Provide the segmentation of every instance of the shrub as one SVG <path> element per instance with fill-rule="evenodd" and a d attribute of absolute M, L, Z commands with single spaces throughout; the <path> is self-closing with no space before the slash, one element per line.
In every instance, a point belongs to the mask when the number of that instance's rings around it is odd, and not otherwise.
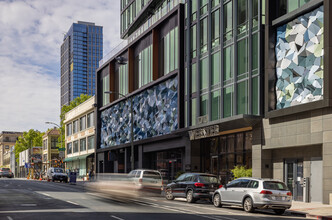
<path fill-rule="evenodd" d="M 235 166 L 234 169 L 231 170 L 234 176 L 234 180 L 235 179 L 242 177 L 252 177 L 252 169 L 250 168 L 251 169 L 246 169 L 245 166 Z"/>

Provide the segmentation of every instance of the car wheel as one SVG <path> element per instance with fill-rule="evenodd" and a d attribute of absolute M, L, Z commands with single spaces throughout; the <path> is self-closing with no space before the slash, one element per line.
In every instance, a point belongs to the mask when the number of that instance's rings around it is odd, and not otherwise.
<path fill-rule="evenodd" d="M 167 200 L 174 200 L 174 197 L 171 191 L 171 189 L 167 189 L 165 193 L 165 196 Z"/>
<path fill-rule="evenodd" d="M 187 195 L 186 193 L 186 198 L 188 203 L 194 203 L 195 201 L 194 197 L 193 196 L 193 190 L 188 190 Z"/>
<path fill-rule="evenodd" d="M 246 212 L 254 212 L 253 202 L 251 198 L 249 197 L 248 197 L 244 200 L 243 205 L 243 207 Z"/>
<path fill-rule="evenodd" d="M 285 210 L 286 209 L 275 209 L 273 210 L 277 215 L 281 215 L 284 214 Z"/>
<path fill-rule="evenodd" d="M 213 198 L 213 203 L 215 207 L 222 207 L 221 202 L 220 194 L 218 193 L 216 193 Z"/>

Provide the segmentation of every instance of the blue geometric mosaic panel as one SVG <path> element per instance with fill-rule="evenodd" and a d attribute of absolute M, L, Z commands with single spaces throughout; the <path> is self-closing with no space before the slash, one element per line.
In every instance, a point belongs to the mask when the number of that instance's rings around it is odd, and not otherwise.
<path fill-rule="evenodd" d="M 277 29 L 277 38 L 275 50 L 277 63 L 276 66 L 276 95 L 277 101 L 276 108 L 281 109 L 301 104 L 323 99 L 323 57 L 324 53 L 323 44 L 323 14 L 324 16 L 323 5 L 315 10 L 304 15 L 282 26 Z"/>
<path fill-rule="evenodd" d="M 161 135 L 168 134 L 172 131 L 178 129 L 178 80 L 176 76 L 175 78 L 168 79 L 168 80 L 143 91 L 133 97 L 133 102 L 134 128 L 133 126 L 134 134 L 134 140 L 136 141 Z M 131 128 L 130 99 L 128 99 L 110 107 L 101 113 L 101 148 L 105 148 L 110 146 L 114 146 L 130 142 L 131 134 Z"/>

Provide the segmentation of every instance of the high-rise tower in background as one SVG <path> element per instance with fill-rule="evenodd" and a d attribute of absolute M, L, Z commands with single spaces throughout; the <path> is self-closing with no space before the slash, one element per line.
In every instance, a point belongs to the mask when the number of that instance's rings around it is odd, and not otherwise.
<path fill-rule="evenodd" d="M 94 23 L 78 21 L 78 23 L 73 23 L 69 30 L 64 37 L 61 47 L 61 106 L 70 104 L 68 103 L 82 94 L 95 95 L 95 71 L 98 67 L 99 61 L 103 56 L 103 26 L 96 26 Z"/>

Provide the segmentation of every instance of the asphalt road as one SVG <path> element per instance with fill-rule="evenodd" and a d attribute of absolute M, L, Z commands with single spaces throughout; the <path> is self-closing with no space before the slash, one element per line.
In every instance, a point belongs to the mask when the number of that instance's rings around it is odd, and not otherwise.
<path fill-rule="evenodd" d="M 194 204 L 189 204 L 183 199 L 177 199 L 173 201 L 168 201 L 162 197 L 148 197 L 124 201 L 112 198 L 102 193 L 89 192 L 81 185 L 72 185 L 63 183 L 39 181 L 19 179 L 12 179 L 0 178 L 0 219 L 10 220 L 25 219 L 45 219 L 49 220 L 56 219 L 96 219 L 131 220 L 144 219 L 173 220 L 177 219 L 186 220 L 206 219 L 207 220 L 236 220 L 259 219 L 263 220 L 268 219 L 302 219 L 302 218 L 284 215 L 279 216 L 267 211 L 258 211 L 254 213 L 246 213 L 242 209 L 233 207 L 221 208 L 215 208 L 212 204 L 207 201 L 200 201 Z"/>

